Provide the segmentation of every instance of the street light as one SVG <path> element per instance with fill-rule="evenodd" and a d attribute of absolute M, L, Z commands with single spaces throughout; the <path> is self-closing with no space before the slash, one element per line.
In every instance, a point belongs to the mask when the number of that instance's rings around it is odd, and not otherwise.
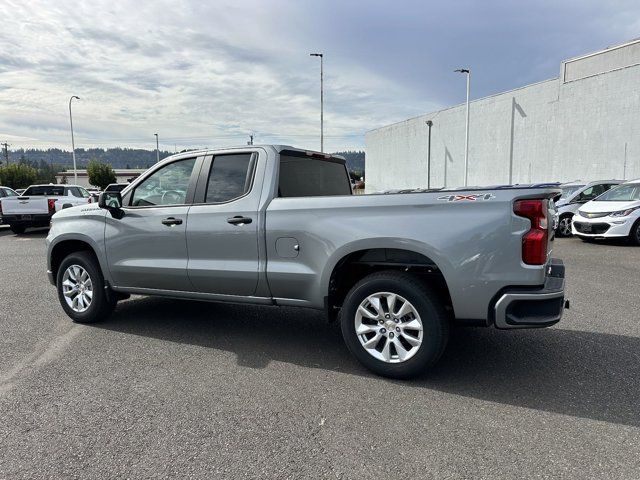
<path fill-rule="evenodd" d="M 468 151 L 469 129 L 469 110 L 470 88 L 470 75 L 471 77 L 470 69 L 458 69 L 454 72 L 465 73 L 467 77 L 466 100 L 466 121 L 465 144 L 465 154 L 464 177 L 464 186 L 466 187 L 468 183 Z"/>
<path fill-rule="evenodd" d="M 80 99 L 80 97 L 74 95 L 70 97 L 69 104 L 70 126 L 71 131 L 72 147 L 72 153 L 74 173 L 74 184 L 77 185 L 77 169 L 75 151 L 74 137 L 73 126 L 72 116 L 71 105 L 73 99 Z"/>
<path fill-rule="evenodd" d="M 157 164 L 159 161 L 159 146 L 158 133 L 154 133 L 154 135 L 156 138 L 156 154 Z"/>
<path fill-rule="evenodd" d="M 320 113 L 321 133 L 321 138 L 320 151 L 322 152 L 324 151 L 323 142 L 324 135 L 323 132 L 323 53 L 311 53 L 310 56 L 316 57 L 320 57 L 320 93 L 321 109 Z"/>
<path fill-rule="evenodd" d="M 432 120 L 428 120 L 425 122 L 428 127 L 428 141 L 427 164 L 427 189 L 430 189 L 430 174 L 431 152 L 431 131 L 433 124 Z"/>

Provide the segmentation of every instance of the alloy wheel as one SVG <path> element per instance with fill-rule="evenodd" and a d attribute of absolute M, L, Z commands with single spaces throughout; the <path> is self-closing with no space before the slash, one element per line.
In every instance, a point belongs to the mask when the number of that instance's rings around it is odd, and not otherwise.
<path fill-rule="evenodd" d="M 571 223 L 571 217 L 565 217 L 560 220 L 559 225 L 559 229 L 562 236 L 569 236 L 572 234 Z"/>
<path fill-rule="evenodd" d="M 90 307 L 93 296 L 93 283 L 87 271 L 82 267 L 78 265 L 71 265 L 65 271 L 63 275 L 62 284 L 63 295 L 68 306 L 75 312 L 80 313 L 84 312 Z"/>
<path fill-rule="evenodd" d="M 379 292 L 370 295 L 363 300 L 357 309 L 354 321 L 356 334 L 363 348 L 373 357 L 387 363 L 401 363 L 407 361 L 417 353 L 423 341 L 423 323 L 415 307 L 406 299 L 396 294 L 388 292 Z"/>

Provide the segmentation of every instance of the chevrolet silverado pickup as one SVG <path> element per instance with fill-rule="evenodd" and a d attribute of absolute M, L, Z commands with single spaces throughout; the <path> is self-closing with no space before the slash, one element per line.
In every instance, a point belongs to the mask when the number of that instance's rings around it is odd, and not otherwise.
<path fill-rule="evenodd" d="M 420 373 L 437 361 L 446 346 L 450 326 L 454 323 L 508 329 L 546 327 L 560 321 L 564 306 L 564 268 L 561 261 L 551 258 L 553 199 L 561 194 L 559 188 L 512 186 L 487 189 L 435 190 L 390 194 L 353 195 L 344 158 L 285 146 L 270 145 L 181 153 L 159 162 L 120 192 L 102 192 L 98 203 L 66 209 L 55 213 L 47 240 L 49 280 L 56 286 L 61 306 L 72 320 L 83 323 L 97 322 L 112 314 L 117 302 L 133 294 L 156 295 L 174 298 L 265 305 L 307 307 L 326 311 L 329 319 L 339 321 L 346 346 L 365 367 L 386 377 L 407 378 Z"/>
<path fill-rule="evenodd" d="M 0 199 L 0 210 L 4 224 L 9 224 L 12 231 L 17 234 L 25 233 L 26 228 L 35 227 L 44 227 L 49 226 L 51 217 L 58 210 L 78 205 L 86 204 L 91 202 L 91 195 L 83 187 L 72 185 L 63 185 L 48 184 L 29 186 L 22 195 Z"/>

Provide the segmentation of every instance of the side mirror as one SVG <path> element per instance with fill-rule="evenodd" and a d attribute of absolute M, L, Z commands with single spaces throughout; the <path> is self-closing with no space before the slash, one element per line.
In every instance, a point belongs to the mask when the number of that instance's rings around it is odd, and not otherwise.
<path fill-rule="evenodd" d="M 120 211 L 122 207 L 122 197 L 120 192 L 104 192 L 99 195 L 98 206 L 103 209 L 106 209 L 113 213 L 115 211 Z"/>

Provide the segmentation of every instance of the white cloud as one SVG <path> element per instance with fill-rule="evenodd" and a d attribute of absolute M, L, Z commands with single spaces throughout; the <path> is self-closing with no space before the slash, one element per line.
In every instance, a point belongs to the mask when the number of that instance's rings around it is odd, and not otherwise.
<path fill-rule="evenodd" d="M 0 34 L 0 98 L 0 135 L 13 135 L 15 146 L 30 146 L 35 138 L 40 144 L 68 146 L 68 100 L 71 94 L 82 98 L 72 104 L 77 146 L 153 146 L 153 133 L 157 131 L 166 148 L 174 144 L 208 146 L 244 143 L 252 130 L 262 142 L 285 142 L 312 148 L 318 147 L 319 123 L 319 67 L 316 59 L 308 57 L 309 52 L 323 45 L 309 45 L 287 33 L 287 25 L 304 20 L 291 17 L 296 14 L 293 2 L 149 2 L 141 5 L 136 1 L 100 3 L 57 2 L 8 0 L 0 6 L 0 15 L 10 23 Z M 325 133 L 328 150 L 362 146 L 363 132 L 388 120 L 390 111 L 397 108 L 399 116 L 407 112 L 399 104 L 407 104 L 410 94 L 353 62 L 337 61 L 326 51 Z"/>

